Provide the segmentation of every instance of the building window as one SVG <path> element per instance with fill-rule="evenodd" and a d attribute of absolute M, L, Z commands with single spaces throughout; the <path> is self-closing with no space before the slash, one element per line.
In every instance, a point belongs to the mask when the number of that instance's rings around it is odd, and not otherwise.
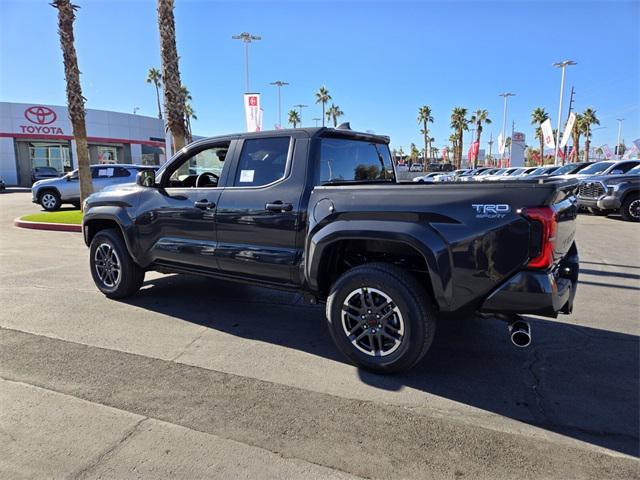
<path fill-rule="evenodd" d="M 114 164 L 118 162 L 117 153 L 117 147 L 99 146 L 97 147 L 98 153 L 98 163 L 103 164 Z"/>
<path fill-rule="evenodd" d="M 30 143 L 29 147 L 30 157 L 32 169 L 38 167 L 50 167 L 55 168 L 59 173 L 67 172 L 72 170 L 71 160 L 68 145 L 40 143 Z"/>

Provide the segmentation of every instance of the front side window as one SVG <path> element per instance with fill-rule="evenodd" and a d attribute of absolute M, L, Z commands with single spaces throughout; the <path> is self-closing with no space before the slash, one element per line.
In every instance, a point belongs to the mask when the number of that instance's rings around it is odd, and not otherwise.
<path fill-rule="evenodd" d="M 168 187 L 177 188 L 216 188 L 222 172 L 229 147 L 229 142 L 225 144 L 205 149 L 189 157 L 184 159 L 170 175 Z"/>
<path fill-rule="evenodd" d="M 364 181 L 394 181 L 394 174 L 388 145 L 365 141 L 329 138 L 321 139 L 320 156 L 320 184 L 332 183 Z"/>
<path fill-rule="evenodd" d="M 268 185 L 284 177 L 285 173 L 290 142 L 290 137 L 275 137 L 271 138 L 264 138 L 248 139 L 244 141 L 234 181 L 234 186 L 263 186 Z"/>

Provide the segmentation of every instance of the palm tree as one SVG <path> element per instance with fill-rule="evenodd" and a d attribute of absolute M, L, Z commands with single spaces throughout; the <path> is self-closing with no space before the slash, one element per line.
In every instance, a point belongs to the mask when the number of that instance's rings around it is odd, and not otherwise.
<path fill-rule="evenodd" d="M 453 128 L 456 134 L 457 142 L 455 156 L 455 161 L 458 169 L 460 168 L 462 157 L 463 135 L 463 131 L 467 131 L 469 122 L 466 117 L 468 109 L 460 107 L 455 107 L 452 112 L 451 117 L 451 128 Z"/>
<path fill-rule="evenodd" d="M 426 158 L 426 152 L 428 152 L 430 146 L 428 140 L 428 123 L 433 123 L 434 120 L 432 114 L 431 107 L 426 105 L 422 105 L 419 109 L 417 120 L 418 124 L 422 124 L 421 134 L 423 134 L 425 150 L 425 160 Z"/>
<path fill-rule="evenodd" d="M 174 0 L 158 0 L 157 6 L 158 22 L 161 44 L 162 70 L 162 76 L 164 84 L 164 99 L 167 124 L 173 138 L 174 151 L 180 150 L 185 144 L 185 100 L 181 90 L 181 84 L 179 68 L 179 58 L 177 52 L 175 32 L 175 23 L 173 11 L 174 5 Z"/>
<path fill-rule="evenodd" d="M 51 5 L 58 10 L 58 28 L 65 72 L 68 113 L 72 126 L 74 138 L 76 142 L 77 161 L 80 186 L 80 202 L 83 206 L 84 199 L 92 193 L 93 189 L 90 167 L 85 118 L 85 99 L 82 94 L 80 79 L 80 74 L 74 42 L 74 31 L 73 26 L 75 18 L 75 11 L 79 7 L 71 4 L 70 0 L 53 0 Z"/>
<path fill-rule="evenodd" d="M 160 95 L 159 90 L 161 86 L 162 77 L 161 73 L 158 69 L 154 68 L 149 68 L 148 75 L 146 81 L 147 83 L 154 84 L 157 98 L 158 116 L 159 119 L 162 119 L 162 113 L 160 99 Z"/>
<path fill-rule="evenodd" d="M 544 145 L 544 136 L 542 132 L 541 125 L 544 122 L 549 118 L 549 116 L 545 109 L 540 107 L 534 109 L 531 115 L 531 125 L 538 125 L 535 132 L 536 137 L 539 139 L 540 145 L 540 156 L 541 160 L 543 159 Z"/>
<path fill-rule="evenodd" d="M 578 113 L 575 120 L 573 128 L 571 133 L 572 135 L 573 150 L 574 154 L 573 161 L 577 162 L 579 158 L 580 137 L 583 132 L 584 124 L 582 115 Z"/>
<path fill-rule="evenodd" d="M 297 111 L 292 109 L 288 113 L 288 122 L 293 125 L 293 128 L 296 128 L 299 123 L 301 123 L 301 120 L 299 115 Z"/>
<path fill-rule="evenodd" d="M 316 99 L 316 104 L 321 102 L 322 106 L 322 126 L 325 127 L 325 106 L 328 101 L 332 99 L 331 95 L 330 95 L 328 90 L 324 85 L 315 93 Z"/>
<path fill-rule="evenodd" d="M 185 120 L 187 133 L 189 142 L 193 140 L 191 124 L 191 119 L 197 120 L 198 119 L 195 113 L 195 111 L 190 103 L 186 103 L 185 106 Z"/>
<path fill-rule="evenodd" d="M 596 111 L 591 108 L 587 108 L 582 114 L 583 131 L 585 136 L 585 155 L 584 160 L 585 162 L 589 161 L 589 153 L 591 133 L 591 126 L 600 124 L 599 120 L 596 116 Z"/>
<path fill-rule="evenodd" d="M 435 138 L 430 136 L 428 136 L 427 139 L 428 146 L 429 158 L 434 158 L 433 153 L 431 150 L 433 149 L 432 144 L 435 140 Z M 426 159 L 426 154 L 425 156 L 425 161 Z"/>
<path fill-rule="evenodd" d="M 184 118 L 186 135 L 189 143 L 192 141 L 191 118 L 197 120 L 197 116 L 195 116 L 195 111 L 191 105 L 192 97 L 188 89 L 185 85 L 181 85 L 180 90 L 182 96 L 184 101 Z"/>
<path fill-rule="evenodd" d="M 332 120 L 334 128 L 337 127 L 337 122 L 338 118 L 344 114 L 344 112 L 340 110 L 340 108 L 334 104 L 332 104 L 330 108 L 326 111 L 327 120 Z"/>
<path fill-rule="evenodd" d="M 474 113 L 473 113 L 470 119 L 470 123 L 476 125 L 476 140 L 478 147 L 473 159 L 473 168 L 477 168 L 477 161 L 479 149 L 481 135 L 483 128 L 482 124 L 491 124 L 491 121 L 488 116 L 488 111 L 485 109 L 479 109 Z"/>

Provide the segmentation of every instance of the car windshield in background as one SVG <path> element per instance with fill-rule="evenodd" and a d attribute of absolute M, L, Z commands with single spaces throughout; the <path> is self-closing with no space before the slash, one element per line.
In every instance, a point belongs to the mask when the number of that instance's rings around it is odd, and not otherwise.
<path fill-rule="evenodd" d="M 593 164 L 586 168 L 580 171 L 580 174 L 590 175 L 595 174 L 602 173 L 616 162 L 598 162 Z"/>
<path fill-rule="evenodd" d="M 567 164 L 557 169 L 554 173 L 555 175 L 559 175 L 570 174 L 575 168 L 576 170 L 576 165 L 574 164 Z"/>
<path fill-rule="evenodd" d="M 388 146 L 384 144 L 380 144 L 366 141 L 326 138 L 321 140 L 320 159 L 320 184 L 331 183 L 366 181 L 394 181 L 395 179 Z"/>
<path fill-rule="evenodd" d="M 34 171 L 40 174 L 52 174 L 57 175 L 59 172 L 55 168 L 51 167 L 35 167 Z"/>

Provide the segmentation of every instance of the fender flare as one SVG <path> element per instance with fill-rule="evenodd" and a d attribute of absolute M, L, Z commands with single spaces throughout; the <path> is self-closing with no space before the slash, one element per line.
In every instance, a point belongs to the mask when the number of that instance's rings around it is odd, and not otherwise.
<path fill-rule="evenodd" d="M 320 279 L 329 247 L 337 242 L 345 240 L 373 240 L 392 241 L 405 244 L 418 251 L 425 261 L 427 266 L 435 302 L 441 310 L 448 310 L 453 290 L 452 281 L 452 264 L 448 246 L 439 234 L 428 225 L 411 222 L 375 220 L 335 220 L 321 227 L 310 235 L 307 241 L 306 250 L 308 254 L 305 259 L 304 272 L 305 280 L 312 292 L 320 293 Z"/>
<path fill-rule="evenodd" d="M 85 244 L 89 247 L 89 225 L 95 221 L 109 221 L 115 223 L 119 229 L 125 242 L 128 251 L 132 258 L 137 262 L 136 247 L 137 243 L 133 234 L 133 222 L 122 206 L 110 205 L 104 205 L 102 206 L 92 206 L 89 211 L 84 215 L 82 223 L 82 228 Z"/>

